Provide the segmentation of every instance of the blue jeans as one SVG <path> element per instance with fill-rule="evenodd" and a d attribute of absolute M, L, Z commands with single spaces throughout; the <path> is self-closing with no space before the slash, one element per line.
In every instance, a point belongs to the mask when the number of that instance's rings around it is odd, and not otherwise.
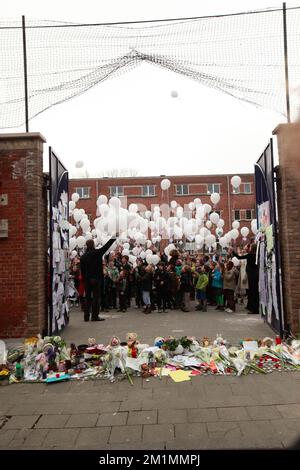
<path fill-rule="evenodd" d="M 150 292 L 148 291 L 143 291 L 142 294 L 144 304 L 147 306 L 151 305 Z"/>

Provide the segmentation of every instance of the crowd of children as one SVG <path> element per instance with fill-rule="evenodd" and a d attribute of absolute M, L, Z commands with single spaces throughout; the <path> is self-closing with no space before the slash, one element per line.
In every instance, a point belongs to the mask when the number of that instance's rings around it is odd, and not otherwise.
<path fill-rule="evenodd" d="M 134 267 L 130 264 L 128 256 L 112 252 L 103 259 L 103 277 L 101 293 L 101 311 L 108 311 L 115 308 L 120 312 L 124 312 L 131 307 L 141 309 L 148 314 L 157 309 L 160 312 L 167 312 L 167 309 L 180 309 L 186 312 L 191 310 L 191 300 L 197 300 L 196 310 L 207 311 L 207 305 L 213 305 L 219 310 L 225 310 L 234 313 L 237 300 L 246 296 L 247 287 L 247 276 L 242 262 L 240 267 L 236 269 L 228 254 L 225 258 L 217 255 L 197 255 L 193 256 L 184 251 L 172 250 L 168 259 L 162 252 L 160 261 L 157 266 L 149 265 L 143 259 L 138 258 Z M 78 259 L 74 259 L 72 265 L 72 273 L 79 300 L 83 307 L 84 301 L 84 284 L 80 272 L 80 264 Z"/>

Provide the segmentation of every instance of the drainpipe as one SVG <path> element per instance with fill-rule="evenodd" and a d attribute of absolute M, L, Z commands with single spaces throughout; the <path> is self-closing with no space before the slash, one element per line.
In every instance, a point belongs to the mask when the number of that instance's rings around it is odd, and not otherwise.
<path fill-rule="evenodd" d="M 228 231 L 232 230 L 231 229 L 231 219 L 232 221 L 231 212 L 231 205 L 230 190 L 229 175 L 227 175 L 227 184 L 228 200 L 228 205 L 229 215 L 228 217 L 229 227 Z"/>

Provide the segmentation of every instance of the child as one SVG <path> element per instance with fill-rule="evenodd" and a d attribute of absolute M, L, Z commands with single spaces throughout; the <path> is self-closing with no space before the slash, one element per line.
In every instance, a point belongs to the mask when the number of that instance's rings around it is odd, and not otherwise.
<path fill-rule="evenodd" d="M 187 312 L 191 311 L 190 298 L 190 294 L 193 287 L 193 280 L 190 266 L 186 265 L 182 268 L 182 270 L 180 278 L 180 288 L 182 296 L 183 303 L 182 306 L 182 311 Z"/>
<path fill-rule="evenodd" d="M 157 303 L 158 311 L 160 314 L 163 310 L 163 312 L 167 312 L 166 307 L 167 302 L 168 284 L 168 274 L 165 267 L 165 263 L 164 262 L 160 262 L 158 266 L 158 268 L 154 274 L 154 281 L 157 293 Z"/>
<path fill-rule="evenodd" d="M 108 300 L 109 308 L 111 308 L 115 309 L 116 307 L 117 287 L 117 282 L 119 278 L 119 272 L 116 266 L 115 265 L 114 260 L 110 260 L 107 269 L 108 276 L 110 280 L 108 287 Z"/>
<path fill-rule="evenodd" d="M 118 312 L 126 312 L 127 310 L 127 299 L 126 295 L 127 279 L 126 273 L 122 270 L 119 277 L 118 281 L 119 301 L 119 307 Z"/>
<path fill-rule="evenodd" d="M 226 312 L 231 313 L 235 312 L 235 300 L 234 296 L 237 283 L 237 272 L 232 261 L 228 261 L 224 275 L 224 294 L 226 306 L 227 307 Z"/>
<path fill-rule="evenodd" d="M 151 296 L 152 288 L 153 272 L 153 268 L 150 264 L 145 268 L 145 272 L 142 278 L 142 295 L 144 306 L 144 313 L 149 314 L 151 313 Z"/>
<path fill-rule="evenodd" d="M 196 310 L 206 312 L 207 310 L 207 302 L 206 291 L 209 281 L 209 270 L 210 272 L 209 266 L 206 265 L 201 268 L 199 273 L 198 271 L 195 275 L 197 280 L 196 285 L 196 296 L 198 301 L 198 305 L 196 306 Z"/>
<path fill-rule="evenodd" d="M 219 264 L 215 264 L 212 273 L 212 288 L 214 289 L 214 293 L 215 299 L 217 305 L 216 310 L 224 310 L 223 299 L 223 281 L 222 270 L 225 266 L 220 263 Z"/>

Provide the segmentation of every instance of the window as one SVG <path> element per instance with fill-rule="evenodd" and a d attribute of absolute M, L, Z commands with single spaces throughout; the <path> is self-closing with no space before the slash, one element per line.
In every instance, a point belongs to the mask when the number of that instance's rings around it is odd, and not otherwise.
<path fill-rule="evenodd" d="M 220 184 L 208 184 L 207 187 L 207 192 L 211 194 L 214 193 L 220 193 Z"/>
<path fill-rule="evenodd" d="M 146 197 L 155 196 L 155 186 L 153 185 L 142 186 L 142 196 Z"/>
<path fill-rule="evenodd" d="M 247 193 L 248 194 L 252 192 L 251 183 L 244 183 L 244 193 Z"/>
<path fill-rule="evenodd" d="M 252 220 L 252 211 L 251 209 L 249 210 L 245 210 L 245 219 L 248 220 Z"/>
<path fill-rule="evenodd" d="M 239 220 L 237 221 L 241 220 L 241 217 L 240 210 L 234 210 L 234 220 Z"/>
<path fill-rule="evenodd" d="M 90 198 L 90 187 L 79 187 L 77 188 L 76 188 L 75 192 L 79 194 L 80 198 L 81 199 L 85 199 Z"/>
<path fill-rule="evenodd" d="M 122 186 L 111 186 L 110 189 L 110 196 L 114 196 L 118 197 L 120 196 L 124 196 L 124 187 Z"/>
<path fill-rule="evenodd" d="M 233 188 L 233 194 L 251 194 L 252 192 L 252 183 L 242 183 L 239 188 Z"/>
<path fill-rule="evenodd" d="M 188 195 L 189 193 L 189 191 L 188 184 L 182 184 L 180 185 L 176 185 L 176 195 Z"/>

